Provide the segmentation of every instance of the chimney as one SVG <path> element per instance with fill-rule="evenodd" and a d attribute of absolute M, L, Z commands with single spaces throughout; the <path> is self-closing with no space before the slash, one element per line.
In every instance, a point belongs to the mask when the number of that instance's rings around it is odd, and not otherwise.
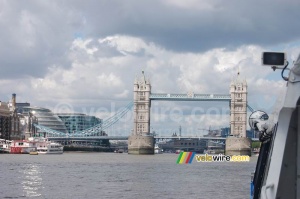
<path fill-rule="evenodd" d="M 16 108 L 16 95 L 14 92 L 12 95 L 12 105 L 14 111 Z"/>

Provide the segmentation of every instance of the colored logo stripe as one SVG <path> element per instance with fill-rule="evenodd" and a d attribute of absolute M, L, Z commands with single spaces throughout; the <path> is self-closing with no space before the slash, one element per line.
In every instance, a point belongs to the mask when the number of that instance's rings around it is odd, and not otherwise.
<path fill-rule="evenodd" d="M 183 153 L 179 163 L 181 164 L 184 163 L 185 157 L 186 159 L 187 152 L 181 152 Z"/>
<path fill-rule="evenodd" d="M 177 160 L 177 164 L 179 164 L 182 156 L 183 154 L 183 152 L 180 152 L 180 153 Z"/>
<path fill-rule="evenodd" d="M 196 152 L 189 152 L 188 158 L 186 160 L 186 164 L 191 164 L 191 163 L 194 157 L 195 153 Z"/>
<path fill-rule="evenodd" d="M 181 152 L 179 155 L 178 159 L 177 160 L 177 164 L 183 164 L 183 163 L 187 164 L 191 164 L 192 161 L 195 155 L 195 152 Z"/>

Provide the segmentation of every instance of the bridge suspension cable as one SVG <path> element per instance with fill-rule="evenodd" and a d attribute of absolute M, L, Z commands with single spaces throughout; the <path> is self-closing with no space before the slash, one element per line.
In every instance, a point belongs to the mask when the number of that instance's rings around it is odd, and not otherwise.
<path fill-rule="evenodd" d="M 252 112 L 254 112 L 254 109 L 248 104 L 247 103 L 247 108 Z"/>
<path fill-rule="evenodd" d="M 101 123 L 99 124 L 84 130 L 83 131 L 75 132 L 74 135 L 94 135 L 108 128 L 117 122 L 132 108 L 133 104 L 133 102 L 130 102 L 130 103 L 119 111 L 114 115 L 106 119 Z"/>
<path fill-rule="evenodd" d="M 65 137 L 65 133 L 55 130 L 52 129 L 38 124 L 33 124 L 35 127 L 43 132 L 50 133 L 48 134 L 61 136 L 64 135 Z"/>

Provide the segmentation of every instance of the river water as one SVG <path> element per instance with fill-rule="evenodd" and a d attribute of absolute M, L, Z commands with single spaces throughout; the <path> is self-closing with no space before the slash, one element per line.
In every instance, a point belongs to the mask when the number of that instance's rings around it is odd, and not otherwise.
<path fill-rule="evenodd" d="M 163 198 L 170 199 L 185 198 L 214 199 L 222 198 L 239 199 L 248 199 L 250 192 L 250 177 L 251 173 L 255 168 L 257 157 L 251 157 L 250 162 L 236 163 L 238 162 L 198 162 L 195 160 L 190 164 L 175 164 L 179 155 L 173 154 L 141 155 L 140 156 L 134 155 L 110 153 L 76 153 L 71 152 L 60 155 L 36 155 L 0 154 L 0 198 L 32 198 L 55 199 L 93 199 L 99 198 L 146 199 Z"/>

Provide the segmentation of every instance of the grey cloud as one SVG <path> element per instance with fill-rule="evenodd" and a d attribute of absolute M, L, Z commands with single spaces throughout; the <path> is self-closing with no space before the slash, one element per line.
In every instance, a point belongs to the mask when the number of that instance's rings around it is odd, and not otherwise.
<path fill-rule="evenodd" d="M 26 2 L 10 1 L 4 1 L 7 3 L 2 3 L 2 8 L 0 16 L 0 27 L 2 31 L 0 33 L 0 39 L 1 43 L 0 48 L 0 52 L 1 68 L 3 69 L 0 75 L 1 78 L 18 78 L 25 76 L 43 77 L 47 73 L 47 68 L 53 65 L 59 65 L 63 67 L 69 67 L 70 63 L 66 55 L 73 39 L 74 26 L 68 19 L 68 15 L 72 15 L 71 11 L 65 11 L 54 3 L 41 1 L 30 1 Z"/>
<path fill-rule="evenodd" d="M 80 1 L 28 1 L 24 2 L 14 1 L 5 1 L 1 3 L 0 18 L 0 42 L 1 40 L 0 51 L 1 68 L 6 69 L 0 74 L 0 78 L 17 78 L 28 75 L 36 77 L 42 77 L 46 74 L 48 66 L 57 65 L 66 68 L 70 67 L 70 61 L 66 55 L 73 39 L 78 36 L 86 38 L 102 38 L 109 35 L 122 34 L 143 38 L 145 41 L 152 42 L 169 50 L 183 52 L 189 51 L 202 52 L 216 47 L 221 48 L 233 49 L 241 45 L 256 44 L 263 46 L 274 45 L 300 39 L 300 27 L 295 24 L 296 20 L 300 17 L 298 10 L 300 3 L 295 1 L 241 1 L 237 0 L 224 3 L 224 1 L 209 1 L 211 9 L 202 8 L 200 3 L 184 8 L 168 4 L 163 1 L 125 1 Z M 119 53 L 101 46 L 104 50 L 97 52 L 103 56 L 115 56 Z M 135 56 L 143 56 L 142 51 Z"/>
<path fill-rule="evenodd" d="M 243 44 L 247 44 L 272 45 L 289 41 L 299 39 L 300 28 L 295 23 L 300 16 L 298 9 L 300 4 L 295 1 L 236 1 L 225 2 L 221 1 L 210 1 L 214 8 L 211 10 L 185 9 L 174 6 L 167 5 L 160 1 L 143 2 L 139 1 L 122 2 L 118 1 L 108 1 L 102 2 L 91 1 L 84 7 L 87 21 L 92 24 L 100 24 L 90 28 L 90 34 L 94 36 L 115 34 L 115 33 L 131 35 L 143 38 L 161 45 L 168 49 L 179 51 L 204 51 L 213 48 L 219 47 L 234 48 Z M 82 2 L 77 2 L 76 7 L 82 11 Z"/>

